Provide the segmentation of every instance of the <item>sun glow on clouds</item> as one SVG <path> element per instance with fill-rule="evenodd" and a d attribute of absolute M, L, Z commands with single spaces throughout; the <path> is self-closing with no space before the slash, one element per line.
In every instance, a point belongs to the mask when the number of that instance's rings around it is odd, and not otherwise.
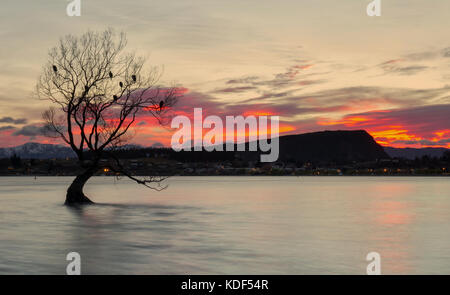
<path fill-rule="evenodd" d="M 365 122 L 369 121 L 369 119 L 362 117 L 354 116 L 350 116 L 340 120 L 332 121 L 334 120 L 328 121 L 319 121 L 318 123 L 319 125 L 328 126 L 338 125 L 342 124 L 347 126 L 350 127 L 356 126 L 359 124 L 357 123 Z"/>
<path fill-rule="evenodd" d="M 383 145 L 392 146 L 396 146 L 396 141 L 419 141 L 423 139 L 422 137 L 411 134 L 409 130 L 405 129 L 402 129 L 402 126 L 386 126 L 386 128 L 390 128 L 392 129 L 380 130 L 381 131 L 370 130 L 368 131 L 374 138 L 379 144 Z M 397 146 L 401 147 L 401 144 Z"/>
<path fill-rule="evenodd" d="M 154 118 L 147 116 L 141 116 L 140 121 L 146 123 L 134 129 L 135 133 L 134 139 L 143 145 L 148 146 L 150 142 L 158 142 L 166 146 L 170 146 L 171 138 L 172 134 L 177 130 L 170 128 L 170 123 L 166 126 L 160 126 L 158 122 Z M 218 114 L 223 123 L 223 141 L 225 141 L 226 137 L 232 135 L 226 129 L 226 116 L 241 116 L 245 117 L 252 116 L 268 116 L 268 125 L 267 130 L 259 130 L 250 132 L 247 127 L 244 133 L 245 134 L 238 132 L 235 128 L 234 133 L 235 138 L 245 136 L 247 139 L 251 136 L 267 135 L 268 137 L 272 136 L 270 125 L 270 116 L 276 116 L 275 112 L 270 110 L 256 110 L 252 111 L 247 111 L 240 113 L 224 113 Z M 278 134 L 281 135 L 290 134 L 296 131 L 297 127 L 290 123 L 281 121 L 279 124 L 279 129 Z M 177 110 L 173 112 L 172 116 L 187 116 L 191 121 L 191 133 L 194 137 L 193 120 L 193 108 L 191 112 L 184 110 Z M 212 112 L 207 110 L 203 110 L 203 121 L 208 115 L 204 113 L 215 114 Z M 202 135 L 203 136 L 212 129 L 204 127 Z"/>
<path fill-rule="evenodd" d="M 450 148 L 450 129 L 441 129 L 445 124 L 449 124 L 449 120 L 447 114 L 448 105 L 444 106 L 429 106 L 413 108 L 409 110 L 390 110 L 376 111 L 353 115 L 348 115 L 338 120 L 320 120 L 316 123 L 322 126 L 337 128 L 356 129 L 363 129 L 369 132 L 379 144 L 386 146 L 401 147 L 445 147 Z"/>
<path fill-rule="evenodd" d="M 450 130 L 445 127 L 450 126 L 448 96 L 450 87 L 420 88 L 384 86 L 385 80 L 374 81 L 373 86 L 353 86 L 356 76 L 363 75 L 353 67 L 302 60 L 295 63 L 271 75 L 231 77 L 224 80 L 214 80 L 211 85 L 206 82 L 191 88 L 184 86 L 177 89 L 178 94 L 183 97 L 169 115 L 163 127 L 145 110 L 139 114 L 132 130 L 130 139 L 132 143 L 148 146 L 159 143 L 169 147 L 172 134 L 176 131 L 170 128 L 170 118 L 181 114 L 193 120 L 193 108 L 203 108 L 203 118 L 210 115 L 219 116 L 225 122 L 226 116 L 280 116 L 280 135 L 292 134 L 328 130 L 350 130 L 363 129 L 369 132 L 379 144 L 397 147 L 450 147 Z M 17 124 L 6 130 L 7 121 L 0 125 L 0 146 L 13 146 L 30 141 L 47 142 L 53 141 L 37 135 L 29 137 L 18 135 L 24 126 Z M 370 73 L 382 70 L 392 75 L 406 74 L 408 81 L 412 81 L 411 74 L 417 70 L 406 65 L 399 68 L 387 68 L 387 65 L 399 65 L 405 61 L 397 61 L 391 60 L 371 69 Z M 431 105 L 438 102 L 442 104 Z"/>
<path fill-rule="evenodd" d="M 17 118 L 26 116 L 29 125 L 39 126 L 40 114 L 46 106 L 28 96 L 41 69 L 45 52 L 62 36 L 68 33 L 77 34 L 93 28 L 107 28 L 114 19 L 113 27 L 128 34 L 130 43 L 129 50 L 151 56 L 150 65 L 165 65 L 163 80 L 181 82 L 185 88 L 179 88 L 184 96 L 172 115 L 184 115 L 191 118 L 195 107 L 202 107 L 205 115 L 225 116 L 280 115 L 280 134 L 299 133 L 334 129 L 365 129 L 383 145 L 420 147 L 431 146 L 450 146 L 449 118 L 450 105 L 448 81 L 450 76 L 449 17 L 449 1 L 417 1 L 399 0 L 389 7 L 389 15 L 383 16 L 384 22 L 374 26 L 373 19 L 366 17 L 357 1 L 308 1 L 282 1 L 282 5 L 273 5 L 273 1 L 262 0 L 256 5 L 251 1 L 197 1 L 187 4 L 183 1 L 134 1 L 130 2 L 98 0 L 94 6 L 86 7 L 88 21 L 77 24 L 67 22 L 64 9 L 47 1 L 29 1 L 29 9 L 23 9 L 21 1 L 6 1 L 5 14 L 0 20 L 2 27 L 9 28 L 3 35 L 0 81 L 0 113 Z M 147 146 L 159 141 L 167 145 L 173 132 L 167 125 L 162 127 L 150 116 L 143 111 L 135 125 L 132 142 Z M 30 141 L 57 142 L 24 130 L 25 124 L 6 122 L 0 120 L 0 147 L 19 145 Z M 421 27 L 421 37 L 410 27 Z M 53 16 L 42 22 L 42 13 Z M 441 104 L 437 108 L 423 107 L 431 104 Z M 27 46 L 32 40 L 33 46 Z"/>
<path fill-rule="evenodd" d="M 275 115 L 272 111 L 266 110 L 268 111 L 260 110 L 253 110 L 251 111 L 247 111 L 242 114 L 244 117 L 251 116 L 273 116 Z"/>
<path fill-rule="evenodd" d="M 377 122 L 373 119 L 367 116 L 359 115 L 351 115 L 343 118 L 339 120 L 329 120 L 319 121 L 318 124 L 324 126 L 331 126 L 342 125 L 348 128 L 353 128 L 364 129 L 369 132 L 379 144 L 387 146 L 394 146 L 401 147 L 401 144 L 395 144 L 396 141 L 419 141 L 423 139 L 422 137 L 412 134 L 409 130 L 404 128 L 404 126 L 394 125 L 383 125 L 383 122 Z"/>
<path fill-rule="evenodd" d="M 447 130 L 440 130 L 435 132 L 436 136 L 438 137 L 433 140 L 437 140 L 436 141 L 446 137 L 450 137 L 450 129 L 445 129 Z"/>

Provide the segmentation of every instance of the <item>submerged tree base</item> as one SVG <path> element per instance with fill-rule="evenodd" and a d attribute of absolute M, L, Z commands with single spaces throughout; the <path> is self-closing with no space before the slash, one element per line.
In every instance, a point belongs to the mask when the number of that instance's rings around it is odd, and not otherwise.
<path fill-rule="evenodd" d="M 92 201 L 84 194 L 83 189 L 84 186 L 89 179 L 89 178 L 93 176 L 95 172 L 98 168 L 96 166 L 92 166 L 82 173 L 77 176 L 72 183 L 68 189 L 66 196 L 65 205 L 81 205 L 94 204 L 94 202 Z"/>
<path fill-rule="evenodd" d="M 85 205 L 96 204 L 92 201 L 82 193 L 81 194 L 79 193 L 69 192 L 68 190 L 66 197 L 66 199 L 64 205 L 69 206 Z"/>

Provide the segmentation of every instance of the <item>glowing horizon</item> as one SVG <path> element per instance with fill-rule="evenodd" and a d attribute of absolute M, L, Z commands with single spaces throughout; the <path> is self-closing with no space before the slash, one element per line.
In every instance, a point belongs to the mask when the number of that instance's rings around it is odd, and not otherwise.
<path fill-rule="evenodd" d="M 129 42 L 126 49 L 148 57 L 149 65 L 164 66 L 164 74 L 161 81 L 162 86 L 176 84 L 185 95 L 172 114 L 191 115 L 195 107 L 202 107 L 207 115 L 227 116 L 272 115 L 280 116 L 280 135 L 305 133 L 327 130 L 366 130 L 380 145 L 396 147 L 450 147 L 450 19 L 448 15 L 450 3 L 444 1 L 433 3 L 415 0 L 384 1 L 382 17 L 368 17 L 365 13 L 368 1 L 297 1 L 281 0 L 275 6 L 273 0 L 212 2 L 205 0 L 168 2 L 159 0 L 149 3 L 137 0 L 123 1 L 82 1 L 82 16 L 69 18 L 66 14 L 66 2 L 45 1 L 25 3 L 12 1 L 2 4 L 0 64 L 0 147 L 18 146 L 27 142 L 60 143 L 56 140 L 42 136 L 41 113 L 51 104 L 34 98 L 32 92 L 38 76 L 46 60 L 48 50 L 57 44 L 59 38 L 68 34 L 80 34 L 88 30 L 103 30 L 108 27 L 127 33 Z M 147 146 L 158 144 L 169 146 L 172 130 L 166 126 L 160 126 L 143 112 L 136 124 L 131 143 Z"/>

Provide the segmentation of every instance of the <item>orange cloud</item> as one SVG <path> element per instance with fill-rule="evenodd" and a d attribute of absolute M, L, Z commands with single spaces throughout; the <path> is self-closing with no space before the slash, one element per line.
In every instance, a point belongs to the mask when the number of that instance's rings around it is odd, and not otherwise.
<path fill-rule="evenodd" d="M 318 121 L 318 124 L 324 126 L 343 125 L 347 125 L 345 126 L 351 127 L 355 126 L 362 122 L 366 122 L 370 120 L 370 119 L 365 117 L 359 116 L 348 116 L 341 120 L 331 121 Z"/>
<path fill-rule="evenodd" d="M 244 117 L 251 116 L 275 116 L 275 115 L 272 111 L 266 110 L 268 111 L 262 110 L 255 110 L 253 111 L 247 111 L 242 114 Z"/>
<path fill-rule="evenodd" d="M 433 105 L 406 109 L 399 109 L 376 111 L 347 115 L 338 120 L 325 120 L 321 119 L 317 121 L 317 125 L 333 127 L 339 129 L 363 129 L 370 133 L 379 144 L 397 147 L 450 147 L 450 129 L 443 129 L 442 126 L 450 126 L 450 118 L 448 114 L 450 111 L 450 105 Z"/>

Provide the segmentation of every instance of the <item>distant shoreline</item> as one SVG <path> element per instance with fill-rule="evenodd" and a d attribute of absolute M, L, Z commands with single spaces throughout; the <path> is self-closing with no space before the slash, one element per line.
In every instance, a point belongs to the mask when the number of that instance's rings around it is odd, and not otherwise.
<path fill-rule="evenodd" d="M 424 175 L 417 174 L 415 175 L 171 175 L 166 177 L 172 178 L 175 177 L 293 177 L 297 178 L 302 177 L 341 177 L 345 178 L 352 177 L 390 177 L 394 178 L 405 177 L 425 177 L 429 178 L 438 177 L 447 178 L 445 177 L 450 177 L 450 175 L 438 175 L 440 174 L 432 175 L 428 175 L 424 174 Z M 27 177 L 32 178 L 37 177 L 35 178 L 43 177 L 47 178 L 48 177 L 76 177 L 76 175 L 0 175 L 0 178 L 19 177 Z M 113 175 L 96 175 L 92 178 L 99 177 L 112 177 L 110 178 L 116 177 Z M 140 175 L 136 177 L 147 177 L 152 175 Z M 122 175 L 121 177 L 125 179 Z"/>

